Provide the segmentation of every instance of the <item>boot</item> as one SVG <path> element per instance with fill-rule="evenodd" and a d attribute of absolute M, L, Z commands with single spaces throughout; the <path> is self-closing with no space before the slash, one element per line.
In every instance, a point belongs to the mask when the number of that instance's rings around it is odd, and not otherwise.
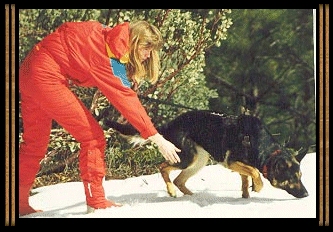
<path fill-rule="evenodd" d="M 121 205 L 108 200 L 105 197 L 104 189 L 102 185 L 102 182 L 103 178 L 98 177 L 94 177 L 91 182 L 83 181 L 85 191 L 87 206 L 87 213 L 92 213 L 96 209 L 103 209 L 108 208 L 113 206 L 116 207 L 120 207 Z"/>
<path fill-rule="evenodd" d="M 36 210 L 32 208 L 29 204 L 29 198 L 30 186 L 19 186 L 19 216 L 22 216 L 38 212 L 44 212 L 41 210 Z"/>
<path fill-rule="evenodd" d="M 96 209 L 103 209 L 108 208 L 114 206 L 122 206 L 106 199 L 105 196 L 104 189 L 102 184 L 105 173 L 104 153 L 104 149 L 99 148 L 92 149 L 90 148 L 87 152 L 83 151 L 80 155 L 79 159 L 79 164 L 81 172 L 81 177 L 83 181 L 86 198 L 88 213 L 92 212 Z"/>

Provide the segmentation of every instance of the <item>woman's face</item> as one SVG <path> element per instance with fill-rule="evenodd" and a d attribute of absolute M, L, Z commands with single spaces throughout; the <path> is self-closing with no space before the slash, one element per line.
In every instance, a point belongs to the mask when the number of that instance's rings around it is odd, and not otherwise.
<path fill-rule="evenodd" d="M 143 62 L 150 58 L 151 53 L 152 49 L 153 48 L 148 48 L 140 47 L 140 45 L 138 51 L 140 58 L 141 62 Z"/>

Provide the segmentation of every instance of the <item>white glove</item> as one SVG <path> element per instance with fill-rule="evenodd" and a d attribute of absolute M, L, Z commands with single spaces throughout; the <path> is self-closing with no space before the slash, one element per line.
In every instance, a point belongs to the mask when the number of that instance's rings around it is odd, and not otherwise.
<path fill-rule="evenodd" d="M 178 155 L 177 156 L 177 152 L 181 152 L 181 150 L 179 149 L 173 144 L 164 138 L 161 134 L 158 133 L 154 135 L 149 137 L 148 139 L 157 145 L 164 158 L 172 163 L 175 163 L 180 162 L 180 159 Z"/>

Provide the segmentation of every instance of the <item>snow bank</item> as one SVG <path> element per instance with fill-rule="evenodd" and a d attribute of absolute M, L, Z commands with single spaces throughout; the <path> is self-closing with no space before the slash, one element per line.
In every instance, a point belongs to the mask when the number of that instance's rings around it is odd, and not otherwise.
<path fill-rule="evenodd" d="M 160 174 L 149 175 L 119 180 L 109 180 L 104 183 L 107 198 L 123 205 L 122 207 L 97 210 L 91 214 L 86 214 L 85 196 L 82 182 L 73 182 L 38 188 L 32 191 L 37 194 L 30 197 L 30 205 L 36 209 L 41 209 L 45 212 L 32 214 L 21 218 L 90 218 L 155 217 L 220 217 L 224 218 L 237 217 L 280 217 L 304 218 L 316 217 L 316 153 L 310 153 L 301 161 L 302 181 L 309 193 L 308 197 L 300 199 L 295 198 L 284 191 L 272 187 L 268 181 L 263 178 L 264 186 L 260 193 L 250 192 L 250 199 L 241 199 L 241 180 L 239 174 L 233 172 L 218 165 L 206 166 L 196 175 L 187 182 L 187 187 L 195 193 L 191 196 L 185 196 L 177 189 L 177 198 L 168 197 L 163 179 Z M 180 171 L 173 171 L 170 178 L 175 178 Z"/>

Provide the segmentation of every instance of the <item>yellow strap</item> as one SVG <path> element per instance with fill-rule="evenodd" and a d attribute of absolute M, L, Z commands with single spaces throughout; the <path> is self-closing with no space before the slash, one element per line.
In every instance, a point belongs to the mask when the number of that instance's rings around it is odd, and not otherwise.
<path fill-rule="evenodd" d="M 124 56 L 120 58 L 119 62 L 120 61 L 122 63 L 127 63 L 129 60 L 129 52 L 126 52 Z M 109 58 L 113 58 L 117 59 L 116 57 L 111 51 L 107 43 L 106 44 L 106 48 Z"/>
<path fill-rule="evenodd" d="M 120 58 L 120 62 L 123 63 L 128 63 L 129 59 L 129 52 L 127 51 L 124 55 L 124 56 Z"/>

